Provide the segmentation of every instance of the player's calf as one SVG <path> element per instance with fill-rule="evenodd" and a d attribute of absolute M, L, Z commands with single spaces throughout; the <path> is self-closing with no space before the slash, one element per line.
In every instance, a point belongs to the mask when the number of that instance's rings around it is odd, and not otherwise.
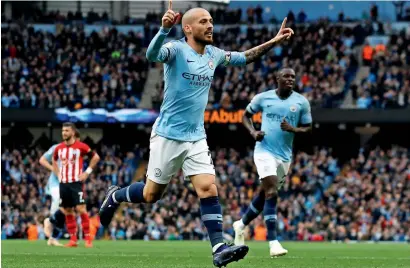
<path fill-rule="evenodd" d="M 80 214 L 81 220 L 82 229 L 84 234 L 84 239 L 86 243 L 86 247 L 92 247 L 91 239 L 90 234 L 90 222 L 88 213 L 86 209 L 86 205 L 77 205 L 76 209 L 79 214 Z"/>
<path fill-rule="evenodd" d="M 264 207 L 265 201 L 265 195 L 264 191 L 260 191 L 260 192 L 252 201 L 243 217 L 239 220 L 235 222 L 234 222 L 233 226 L 235 233 L 235 237 L 234 241 L 235 245 L 244 245 L 245 243 L 244 231 L 246 226 L 259 215 L 262 211 Z"/>
<path fill-rule="evenodd" d="M 109 225 L 120 203 L 124 202 L 133 203 L 154 203 L 160 199 L 163 193 L 166 188 L 167 184 L 159 184 L 152 181 L 148 179 L 146 185 L 142 182 L 137 182 L 130 185 L 121 189 L 120 187 L 116 186 L 112 186 L 107 190 L 106 196 L 102 205 L 99 212 L 101 224 L 106 227 Z"/>
<path fill-rule="evenodd" d="M 62 235 L 63 230 L 65 225 L 65 217 L 64 213 L 60 207 L 50 218 L 50 222 L 52 225 L 52 233 L 51 237 L 54 239 L 58 240 Z"/>
<path fill-rule="evenodd" d="M 204 224 L 207 229 L 213 252 L 213 264 L 218 267 L 225 266 L 230 263 L 244 258 L 249 250 L 247 246 L 243 245 L 239 246 L 229 246 L 224 243 L 223 238 L 223 228 L 222 230 L 223 222 L 222 209 L 219 202 L 217 188 L 215 184 L 215 176 L 210 174 L 202 174 L 191 176 L 191 181 L 200 199 L 200 204 L 201 218 Z"/>
<path fill-rule="evenodd" d="M 67 230 L 70 236 L 70 241 L 66 246 L 70 247 L 77 246 L 73 244 L 77 244 L 77 226 L 75 217 L 74 210 L 73 208 L 65 208 L 66 213 L 65 218 L 66 222 Z"/>
<path fill-rule="evenodd" d="M 120 203 L 116 200 L 114 199 L 113 194 L 121 188 L 117 186 L 110 186 L 107 191 L 106 194 L 105 198 L 101 206 L 99 211 L 100 219 L 101 224 L 105 227 L 108 227 L 114 215 L 114 214 L 118 207 Z"/>
<path fill-rule="evenodd" d="M 277 238 L 277 216 L 276 212 L 278 195 L 277 184 L 278 181 L 276 176 L 272 176 L 264 179 L 263 183 L 265 194 L 265 203 L 263 212 L 268 234 L 267 237 L 269 242 L 270 252 L 270 257 L 275 257 L 282 256 L 288 253 L 288 251 L 282 247 Z"/>

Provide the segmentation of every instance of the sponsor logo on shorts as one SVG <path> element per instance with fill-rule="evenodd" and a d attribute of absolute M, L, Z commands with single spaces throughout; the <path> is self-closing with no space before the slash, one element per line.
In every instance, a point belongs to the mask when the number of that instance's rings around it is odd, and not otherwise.
<path fill-rule="evenodd" d="M 154 172 L 155 177 L 160 177 L 162 175 L 162 171 L 158 168 L 156 168 L 155 167 Z"/>

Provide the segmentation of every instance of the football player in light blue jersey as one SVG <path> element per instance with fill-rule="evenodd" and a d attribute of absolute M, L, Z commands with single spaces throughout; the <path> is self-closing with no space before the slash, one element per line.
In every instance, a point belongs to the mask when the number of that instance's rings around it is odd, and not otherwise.
<path fill-rule="evenodd" d="M 57 175 L 53 173 L 51 162 L 52 164 L 52 156 L 57 145 L 53 145 L 48 151 L 44 153 L 42 157 L 40 158 L 39 163 L 50 171 L 51 171 L 46 187 L 46 194 L 50 195 L 52 198 L 50 213 L 51 214 L 55 213 L 58 210 L 59 206 L 59 181 Z"/>
<path fill-rule="evenodd" d="M 52 223 L 55 218 L 61 219 L 62 218 L 64 219 L 64 214 L 59 210 L 60 198 L 59 185 L 59 181 L 57 175 L 53 172 L 52 159 L 53 154 L 55 149 L 58 145 L 53 145 L 48 151 L 43 154 L 39 161 L 40 164 L 51 172 L 46 186 L 46 194 L 51 196 L 50 218 L 46 218 L 44 221 L 44 228 L 46 236 L 49 237 L 47 244 L 50 246 L 64 246 L 58 242 L 58 238 L 60 237 L 61 231 L 56 228 L 53 228 Z M 62 217 L 60 215 L 58 214 L 62 214 Z M 64 220 L 63 224 L 64 227 Z"/>
<path fill-rule="evenodd" d="M 312 120 L 309 102 L 305 97 L 293 90 L 295 83 L 295 73 L 293 69 L 287 68 L 283 68 L 278 73 L 278 89 L 274 90 L 270 90 L 256 95 L 246 109 L 242 122 L 256 141 L 254 153 L 254 161 L 260 178 L 262 183 L 262 188 L 259 193 L 253 200 L 244 216 L 233 224 L 235 232 L 235 245 L 244 245 L 244 228 L 263 211 L 264 217 L 268 232 L 268 237 L 271 257 L 277 257 L 287 254 L 288 251 L 281 246 L 277 239 L 276 228 L 277 215 L 276 214 L 276 207 L 278 192 L 284 182 L 289 169 L 292 156 L 292 150 L 293 140 L 296 133 L 307 133 L 311 131 L 311 126 Z M 262 125 L 260 131 L 255 130 L 251 119 L 253 114 L 262 112 Z"/>
<path fill-rule="evenodd" d="M 171 29 L 180 20 L 180 14 L 174 12 L 170 1 L 168 10 L 162 18 L 162 26 L 149 45 L 146 55 L 149 61 L 164 63 L 164 78 L 165 82 L 164 97 L 159 116 L 154 124 L 150 142 L 150 156 L 147 171 L 147 177 L 146 184 L 139 182 L 121 189 L 116 186 L 111 186 L 108 190 L 104 201 L 100 209 L 100 218 L 103 226 L 108 226 L 116 210 L 121 202 L 138 203 L 153 203 L 160 199 L 172 177 L 182 168 L 185 177 L 191 181 L 200 199 L 202 220 L 207 229 L 212 247 L 214 265 L 220 267 L 237 260 L 244 258 L 248 251 L 248 247 L 244 245 L 236 246 L 230 246 L 223 243 L 222 226 L 222 212 L 215 183 L 215 172 L 208 146 L 204 126 L 204 114 L 208 99 L 209 89 L 211 85 L 216 67 L 220 65 L 243 66 L 252 62 L 270 50 L 273 46 L 290 37 L 293 33 L 292 29 L 285 27 L 286 18 L 283 23 L 278 34 L 271 40 L 259 46 L 243 52 L 230 52 L 212 46 L 213 40 L 213 20 L 208 11 L 201 8 L 195 8 L 187 11 L 182 18 L 182 27 L 185 37 L 165 44 L 164 41 Z"/>

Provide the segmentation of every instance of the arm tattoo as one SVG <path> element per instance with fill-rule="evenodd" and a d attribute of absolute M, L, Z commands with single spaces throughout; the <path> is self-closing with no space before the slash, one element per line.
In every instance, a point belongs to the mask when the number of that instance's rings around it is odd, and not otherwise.
<path fill-rule="evenodd" d="M 255 60 L 265 54 L 274 46 L 276 42 L 269 41 L 263 44 L 245 51 L 246 63 L 247 64 L 254 62 Z"/>

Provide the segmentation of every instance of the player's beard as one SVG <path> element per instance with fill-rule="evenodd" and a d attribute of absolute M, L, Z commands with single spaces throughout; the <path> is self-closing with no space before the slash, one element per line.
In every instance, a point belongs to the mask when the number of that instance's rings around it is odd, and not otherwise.
<path fill-rule="evenodd" d="M 205 38 L 201 36 L 202 37 L 197 36 L 193 36 L 195 42 L 203 45 L 209 45 L 213 44 L 213 38 L 209 40 L 210 39 L 205 39 Z"/>
<path fill-rule="evenodd" d="M 67 142 L 71 140 L 73 136 L 69 136 L 65 138 L 64 137 L 64 141 Z"/>

